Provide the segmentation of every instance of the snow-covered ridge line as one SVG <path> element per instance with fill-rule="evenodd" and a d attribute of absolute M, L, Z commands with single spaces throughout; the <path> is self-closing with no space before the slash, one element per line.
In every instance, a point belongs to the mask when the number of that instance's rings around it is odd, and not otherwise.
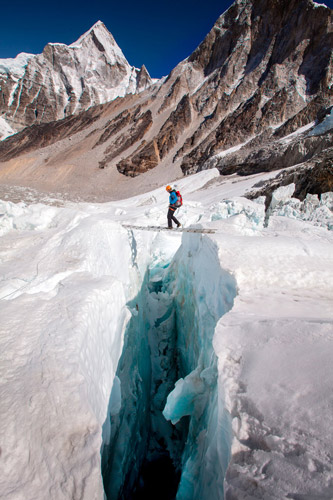
<path fill-rule="evenodd" d="M 36 56 L 33 54 L 24 53 L 20 53 L 14 58 L 10 58 L 0 59 L 0 73 L 6 73 L 6 74 L 10 73 L 12 77 L 20 78 L 24 75 L 24 71 L 28 63 L 31 58 Z"/>
<path fill-rule="evenodd" d="M 82 35 L 80 36 L 78 40 L 69 45 L 69 47 L 76 48 L 81 45 L 84 40 L 91 35 L 92 31 L 97 32 L 95 33 L 103 35 L 103 32 L 107 31 L 105 26 L 103 22 L 99 20 L 88 30 Z"/>
<path fill-rule="evenodd" d="M 312 2 L 316 8 L 321 7 L 330 8 L 325 4 L 316 2 L 312 0 Z"/>

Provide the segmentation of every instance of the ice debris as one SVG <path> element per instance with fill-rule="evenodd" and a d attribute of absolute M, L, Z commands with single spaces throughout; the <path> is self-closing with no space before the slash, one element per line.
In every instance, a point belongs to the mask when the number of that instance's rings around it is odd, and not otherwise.
<path fill-rule="evenodd" d="M 295 189 L 295 184 L 293 183 L 286 186 L 282 186 L 275 190 L 272 196 L 272 200 L 268 210 L 268 216 L 282 216 L 305 221 L 312 223 L 314 225 L 324 227 L 329 230 L 333 230 L 333 193 L 331 192 L 321 194 L 320 199 L 317 194 L 307 194 L 304 202 L 292 197 Z"/>
<path fill-rule="evenodd" d="M 244 214 L 248 220 L 252 223 L 253 227 L 263 227 L 265 216 L 265 197 L 262 196 L 252 201 L 245 198 L 237 197 L 230 200 L 228 199 L 218 203 L 210 207 L 212 213 L 210 217 L 210 221 L 215 221 L 228 218 L 237 215 Z"/>
<path fill-rule="evenodd" d="M 168 395 L 167 402 L 163 412 L 165 418 L 175 424 L 184 416 L 196 413 L 198 418 L 201 415 L 205 404 L 208 392 L 207 388 L 215 383 L 216 383 L 216 377 L 212 372 L 212 367 L 204 369 L 200 374 L 199 369 L 194 370 L 183 379 L 182 377 L 176 382 L 174 390 Z M 207 377 L 207 373 L 209 373 L 210 377 Z"/>
<path fill-rule="evenodd" d="M 19 230 L 35 230 L 48 228 L 54 218 L 56 210 L 54 207 L 46 206 L 41 204 L 37 204 L 29 206 L 22 202 L 16 204 L 9 201 L 4 201 L 0 200 L 0 237 L 12 229 Z"/>
<path fill-rule="evenodd" d="M 242 197 L 236 197 L 232 199 L 227 199 L 214 204 L 210 208 L 211 213 L 210 218 L 211 221 L 217 221 L 223 219 L 234 218 L 235 222 L 240 223 L 240 215 L 244 219 L 243 223 L 248 229 L 255 230 L 261 229 L 268 224 L 270 216 L 282 216 L 305 221 L 317 226 L 321 226 L 331 230 L 333 229 L 333 192 L 322 193 L 319 198 L 317 194 L 307 194 L 306 198 L 302 201 L 293 197 L 295 189 L 295 183 L 284 186 L 281 186 L 273 192 L 271 202 L 266 213 L 265 210 L 265 197 L 261 196 L 254 200 L 249 200 Z"/>

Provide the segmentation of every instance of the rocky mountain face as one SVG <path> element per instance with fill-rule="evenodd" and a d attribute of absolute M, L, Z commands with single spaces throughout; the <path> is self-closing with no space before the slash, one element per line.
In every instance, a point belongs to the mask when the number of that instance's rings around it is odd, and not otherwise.
<path fill-rule="evenodd" d="M 114 39 L 100 20 L 86 33 L 70 46 L 57 43 L 50 43 L 44 48 L 43 53 L 38 55 L 24 54 L 19 54 L 16 59 L 0 59 L 0 113 L 3 123 L 7 123 L 7 129 L 18 130 L 30 125 L 58 120 L 87 109 L 92 106 L 110 101 L 120 96 L 141 91 L 150 86 L 152 81 L 144 65 L 140 70 L 130 66 Z M 3 124 L 3 135 L 6 129 Z"/>
<path fill-rule="evenodd" d="M 87 180 L 94 178 L 94 189 L 113 194 L 115 185 L 120 197 L 119 187 L 124 177 L 143 177 L 136 185 L 142 190 L 146 181 L 158 184 L 208 168 L 217 167 L 222 174 L 238 174 L 243 175 L 289 167 L 322 158 L 332 145 L 332 51 L 333 47 L 332 12 L 328 7 L 306 0 L 236 0 L 234 4 L 219 18 L 210 32 L 196 50 L 173 70 L 167 78 L 159 81 L 138 95 L 128 96 L 108 104 L 91 109 L 75 117 L 28 128 L 0 143 L 0 180 L 29 182 L 33 171 L 36 178 L 47 169 L 47 179 L 42 186 L 49 190 L 52 177 L 58 190 L 65 181 L 67 189 L 74 189 L 79 174 Z M 150 82 L 143 69 L 137 81 Z M 29 169 L 23 169 L 24 157 L 29 164 Z"/>

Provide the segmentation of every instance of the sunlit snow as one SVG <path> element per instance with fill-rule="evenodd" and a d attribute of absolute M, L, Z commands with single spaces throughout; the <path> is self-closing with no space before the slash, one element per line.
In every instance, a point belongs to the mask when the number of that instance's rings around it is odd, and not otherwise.
<path fill-rule="evenodd" d="M 251 202 L 242 196 L 261 180 L 277 174 L 219 178 L 218 170 L 208 170 L 178 181 L 185 205 L 176 214 L 184 226 L 212 228 L 216 233 L 207 235 L 166 231 L 157 232 L 126 228 L 122 225 L 166 226 L 168 195 L 163 187 L 131 199 L 101 204 L 68 203 L 63 207 L 0 201 L 1 330 L 0 335 L 0 454 L 0 488 L 2 499 L 104 499 L 104 490 L 112 500 L 130 487 L 141 488 L 146 479 L 144 472 L 160 451 L 167 453 L 180 473 L 177 500 L 239 498 L 331 498 L 333 489 L 332 457 L 333 453 L 332 291 L 333 275 L 332 193 L 319 196 L 310 195 L 302 202 L 293 198 L 293 184 L 275 192 L 269 212 L 265 213 L 263 197 Z"/>
<path fill-rule="evenodd" d="M 22 77 L 24 75 L 25 69 L 29 61 L 35 55 L 26 53 L 20 53 L 14 58 L 0 59 L 0 73 L 6 73 L 17 79 Z"/>
<path fill-rule="evenodd" d="M 0 117 L 0 135 L 1 139 L 5 139 L 7 137 L 15 133 L 13 130 L 3 117 Z"/>

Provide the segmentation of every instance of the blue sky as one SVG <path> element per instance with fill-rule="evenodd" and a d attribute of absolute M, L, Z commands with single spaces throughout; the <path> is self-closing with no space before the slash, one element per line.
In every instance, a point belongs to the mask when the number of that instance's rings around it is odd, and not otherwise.
<path fill-rule="evenodd" d="M 102 20 L 116 40 L 130 64 L 139 67 L 144 63 L 152 77 L 160 77 L 166 75 L 182 60 L 191 54 L 210 30 L 218 17 L 234 2 L 230 0 L 179 0 L 175 1 L 143 0 L 136 2 L 119 0 L 115 1 L 95 0 L 59 0 L 55 2 L 18 0 L 12 3 L 6 1 L 1 7 L 0 58 L 15 57 L 19 52 L 40 53 L 48 42 L 73 43 L 98 20 Z M 333 0 L 329 0 L 325 3 L 332 8 Z"/>

